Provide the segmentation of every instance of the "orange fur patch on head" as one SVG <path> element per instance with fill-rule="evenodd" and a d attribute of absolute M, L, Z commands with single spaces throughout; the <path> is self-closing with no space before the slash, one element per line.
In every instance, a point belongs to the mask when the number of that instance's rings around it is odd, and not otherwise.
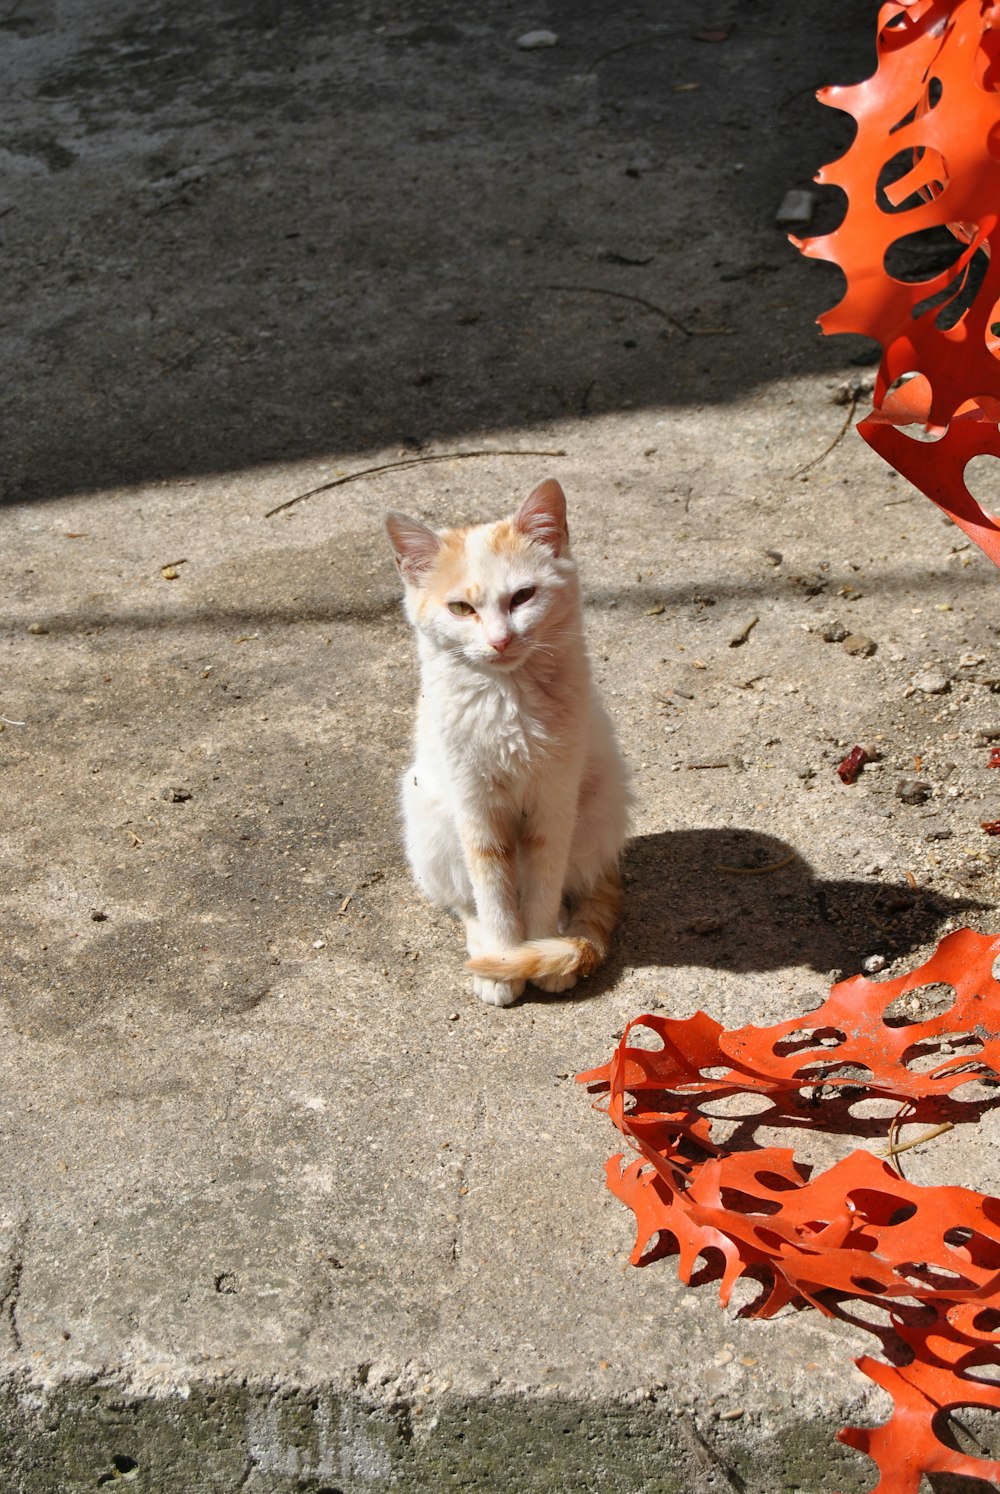
<path fill-rule="evenodd" d="M 527 536 L 515 526 L 512 520 L 504 519 L 492 525 L 488 538 L 489 547 L 497 554 L 503 556 L 522 556 L 527 552 L 530 542 Z"/>
<path fill-rule="evenodd" d="M 468 584 L 468 560 L 466 548 L 468 529 L 451 529 L 443 532 L 440 537 L 441 543 L 438 553 L 421 589 L 420 611 L 438 606 L 451 600 L 467 600 L 471 605 L 475 605 L 474 588 Z"/>

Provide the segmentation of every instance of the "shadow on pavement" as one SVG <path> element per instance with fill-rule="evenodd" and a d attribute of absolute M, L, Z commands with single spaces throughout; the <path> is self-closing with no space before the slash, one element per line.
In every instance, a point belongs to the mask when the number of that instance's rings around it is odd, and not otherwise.
<path fill-rule="evenodd" d="M 859 973 L 863 958 L 876 952 L 895 959 L 935 937 L 947 919 L 985 909 L 986 905 L 967 897 L 952 897 L 904 882 L 894 884 L 879 880 L 823 880 L 793 847 L 778 838 L 752 830 L 727 828 L 662 832 L 633 839 L 625 853 L 626 896 L 617 947 L 619 965 L 641 966 L 699 965 L 740 972 L 763 971 L 804 964 L 819 972 Z"/>
<path fill-rule="evenodd" d="M 764 0 L 708 32 L 702 5 L 641 0 L 620 12 L 594 0 L 552 0 L 545 12 L 558 44 L 530 52 L 516 46 L 524 21 L 516 6 L 401 5 L 237 4 L 153 8 L 118 0 L 67 31 L 52 17 L 10 14 L 21 46 L 10 55 L 7 105 L 16 192 L 2 216 L 8 331 L 4 496 L 8 502 L 388 446 L 414 452 L 427 442 L 621 409 L 726 400 L 771 379 L 872 359 L 865 338 L 822 340 L 811 321 L 840 295 L 838 270 L 798 259 L 774 217 L 783 195 L 848 146 L 850 123 L 812 98 L 821 83 L 856 81 L 874 71 L 874 13 L 866 0 L 821 10 Z M 828 231 L 841 212 L 835 191 L 822 188 L 811 232 Z"/>

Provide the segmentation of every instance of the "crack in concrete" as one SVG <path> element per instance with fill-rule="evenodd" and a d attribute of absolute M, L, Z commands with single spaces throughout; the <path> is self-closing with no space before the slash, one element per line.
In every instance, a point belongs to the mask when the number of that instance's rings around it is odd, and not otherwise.
<path fill-rule="evenodd" d="M 17 1312 L 24 1269 L 24 1249 L 29 1230 L 29 1219 L 26 1214 L 19 1219 L 13 1229 L 7 1252 L 7 1259 L 3 1278 L 0 1282 L 0 1315 L 6 1323 L 10 1342 L 15 1352 L 23 1352 L 23 1344 L 17 1320 Z"/>

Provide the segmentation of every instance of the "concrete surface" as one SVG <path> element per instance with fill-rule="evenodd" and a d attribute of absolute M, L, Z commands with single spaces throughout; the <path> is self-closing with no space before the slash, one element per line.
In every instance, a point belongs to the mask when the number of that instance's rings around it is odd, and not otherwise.
<path fill-rule="evenodd" d="M 979 827 L 998 813 L 987 743 L 1000 735 L 995 571 L 849 432 L 837 389 L 871 373 L 868 342 L 820 339 L 812 320 L 837 295 L 837 271 L 797 259 L 773 219 L 783 197 L 847 144 L 844 120 L 812 103 L 813 87 L 866 76 L 873 64 L 870 6 L 590 4 L 162 2 L 20 0 L 1 17 L 5 400 L 0 771 L 4 921 L 0 1064 L 0 1488 L 30 1494 L 129 1484 L 148 1491 L 597 1490 L 620 1494 L 866 1490 L 872 1466 L 833 1441 L 837 1426 L 881 1418 L 887 1407 L 850 1360 L 873 1347 L 860 1330 L 801 1311 L 764 1325 L 718 1309 L 715 1286 L 681 1289 L 670 1260 L 630 1269 L 631 1221 L 602 1186 L 615 1135 L 572 1076 L 606 1059 L 626 1020 L 646 1008 L 769 1024 L 809 1008 L 873 954 L 894 974 L 918 962 L 948 927 L 997 928 L 997 845 Z M 465 991 L 458 930 L 417 899 L 400 854 L 394 781 L 407 756 L 415 670 L 380 518 L 389 505 L 441 523 L 496 517 L 550 471 L 568 492 L 595 664 L 634 769 L 639 801 L 615 958 L 587 989 L 496 1011 Z M 996 1123 L 991 1116 L 911 1155 L 910 1177 L 1000 1188 Z M 565 451 L 559 458 L 499 456 L 401 467 L 268 511 L 338 476 L 423 455 L 484 450 Z M 872 741 L 882 758 L 846 789 L 833 767 L 855 741 Z M 720 872 L 792 853 L 786 869 L 756 878 Z M 823 1164 L 851 1142 L 803 1140 L 803 1155 Z M 517 37 L 544 26 L 558 44 L 522 51 Z M 926 781 L 923 803 L 898 798 L 902 778 Z M 858 655 L 834 639 L 844 629 L 877 645 Z M 835 222 L 836 203 L 821 193 L 814 227 Z"/>

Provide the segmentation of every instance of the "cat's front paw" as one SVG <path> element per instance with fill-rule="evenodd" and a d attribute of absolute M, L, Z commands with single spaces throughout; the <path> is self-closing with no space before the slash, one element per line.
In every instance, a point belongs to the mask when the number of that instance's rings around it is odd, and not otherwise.
<path fill-rule="evenodd" d="M 534 977 L 532 983 L 539 989 L 548 993 L 560 993 L 572 988 L 578 982 L 576 973 L 569 974 L 540 976 Z"/>
<path fill-rule="evenodd" d="M 523 993 L 526 984 L 522 979 L 510 982 L 500 981 L 473 975 L 473 991 L 483 1002 L 501 1007 L 512 1006 Z"/>

